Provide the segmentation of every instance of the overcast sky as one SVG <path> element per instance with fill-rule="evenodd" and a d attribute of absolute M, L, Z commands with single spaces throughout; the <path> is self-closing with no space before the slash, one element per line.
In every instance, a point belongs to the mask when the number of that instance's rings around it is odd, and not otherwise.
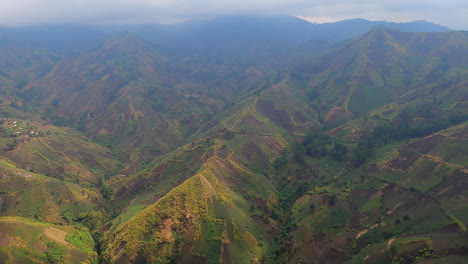
<path fill-rule="evenodd" d="M 251 15 L 289 15 L 306 17 L 311 21 L 319 23 L 336 21 L 353 18 L 362 18 L 370 20 L 383 20 L 399 22 L 417 20 L 425 20 L 455 29 L 468 30 L 468 0 L 308 0 L 0 0 L 0 26 L 63 23 L 171 23 L 195 19 L 206 19 L 218 16 L 242 14 Z"/>

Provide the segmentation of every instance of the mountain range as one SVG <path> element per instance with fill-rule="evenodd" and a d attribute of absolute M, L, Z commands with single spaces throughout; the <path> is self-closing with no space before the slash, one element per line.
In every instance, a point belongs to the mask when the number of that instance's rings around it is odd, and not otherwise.
<path fill-rule="evenodd" d="M 467 261 L 468 183 L 468 33 L 421 21 L 406 23 L 374 22 L 358 19 L 326 24 L 313 24 L 294 17 L 226 17 L 213 20 L 173 25 L 57 25 L 0 29 L 0 249 L 0 263 L 368 263 L 463 263 Z"/>

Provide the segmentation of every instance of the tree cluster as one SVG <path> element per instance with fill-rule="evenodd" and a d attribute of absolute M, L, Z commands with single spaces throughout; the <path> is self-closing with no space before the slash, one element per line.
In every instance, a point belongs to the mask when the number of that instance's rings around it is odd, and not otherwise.
<path fill-rule="evenodd" d="M 304 164 L 304 156 L 316 157 L 318 158 L 328 156 L 333 158 L 339 161 L 343 161 L 347 152 L 347 147 L 336 139 L 322 131 L 318 130 L 315 130 L 308 133 L 305 137 L 303 141 L 298 143 L 294 144 L 292 149 L 293 157 L 299 164 Z"/>
<path fill-rule="evenodd" d="M 374 154 L 375 148 L 395 141 L 412 139 L 426 136 L 441 130 L 468 120 L 468 115 L 456 113 L 445 118 L 434 120 L 430 123 L 422 125 L 410 125 L 406 123 L 394 124 L 387 123 L 376 127 L 370 132 L 365 135 L 358 144 L 355 151 L 351 162 L 356 166 L 360 166 L 370 157 Z"/>

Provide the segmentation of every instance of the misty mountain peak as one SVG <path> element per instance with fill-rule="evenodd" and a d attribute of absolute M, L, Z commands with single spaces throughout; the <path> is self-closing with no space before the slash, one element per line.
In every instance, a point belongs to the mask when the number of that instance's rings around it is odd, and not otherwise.
<path fill-rule="evenodd" d="M 151 45 L 144 40 L 138 36 L 132 33 L 128 32 L 122 32 L 114 35 L 105 41 L 103 48 L 108 49 L 114 49 L 124 51 L 124 50 L 147 49 L 151 49 Z"/>

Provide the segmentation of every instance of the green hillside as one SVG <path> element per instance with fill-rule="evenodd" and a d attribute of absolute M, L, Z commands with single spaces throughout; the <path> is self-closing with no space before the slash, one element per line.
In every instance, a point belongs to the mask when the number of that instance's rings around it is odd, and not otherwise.
<path fill-rule="evenodd" d="M 64 226 L 38 222 L 29 219 L 17 217 L 0 217 L 0 224 L 1 243 L 0 254 L 2 263 L 92 263 L 96 263 L 98 256 L 93 250 L 94 242 L 89 234 L 88 230 L 72 226 Z"/>
<path fill-rule="evenodd" d="M 283 62 L 284 54 L 263 59 L 268 49 L 256 58 L 258 63 L 230 63 L 189 50 L 168 51 L 127 32 L 114 35 L 97 47 L 68 55 L 38 48 L 0 48 L 0 259 L 0 263 L 221 263 L 461 263 L 466 262 L 468 213 L 468 158 L 468 36 L 467 32 L 409 33 L 378 27 L 349 41 L 316 47 L 316 51 L 330 47 L 321 54 Z M 275 67 L 265 67 L 271 60 L 276 62 Z M 217 52 L 231 47 L 217 46 Z"/>

